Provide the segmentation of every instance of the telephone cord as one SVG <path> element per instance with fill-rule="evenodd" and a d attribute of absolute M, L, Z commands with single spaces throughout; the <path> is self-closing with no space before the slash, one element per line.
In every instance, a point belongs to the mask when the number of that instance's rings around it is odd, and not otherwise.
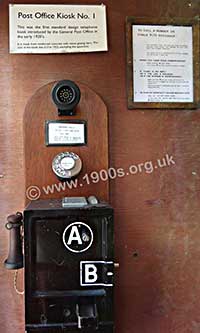
<path fill-rule="evenodd" d="M 24 291 L 20 291 L 17 286 L 18 272 L 18 270 L 15 270 L 14 277 L 14 288 L 17 294 L 20 295 L 24 295 Z"/>

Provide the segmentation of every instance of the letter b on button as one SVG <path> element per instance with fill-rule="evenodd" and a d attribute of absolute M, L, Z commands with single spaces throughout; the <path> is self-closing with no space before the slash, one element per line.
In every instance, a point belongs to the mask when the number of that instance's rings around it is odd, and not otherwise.
<path fill-rule="evenodd" d="M 114 265 L 112 261 L 81 261 L 80 264 L 80 285 L 83 286 L 99 286 L 112 287 L 113 285 L 113 269 Z"/>
<path fill-rule="evenodd" d="M 97 271 L 97 267 L 93 264 L 85 264 L 85 283 L 94 283 L 96 282 L 98 278 Z"/>

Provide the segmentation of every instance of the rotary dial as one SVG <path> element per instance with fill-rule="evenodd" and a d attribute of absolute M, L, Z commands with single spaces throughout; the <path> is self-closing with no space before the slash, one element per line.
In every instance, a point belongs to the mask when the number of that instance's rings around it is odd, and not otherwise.
<path fill-rule="evenodd" d="M 72 152 L 62 152 L 55 156 L 55 157 L 52 162 L 52 167 L 53 171 L 59 179 L 68 179 L 72 178 L 76 176 L 80 173 L 82 166 L 82 162 L 79 156 L 76 154 Z"/>

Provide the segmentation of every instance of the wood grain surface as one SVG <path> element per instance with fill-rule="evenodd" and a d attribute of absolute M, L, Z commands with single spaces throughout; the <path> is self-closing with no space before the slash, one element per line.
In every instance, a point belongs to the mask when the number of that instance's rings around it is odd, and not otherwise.
<path fill-rule="evenodd" d="M 76 81 L 76 83 L 79 87 L 81 92 L 81 98 L 76 110 L 76 114 L 70 117 L 64 116 L 58 116 L 58 112 L 56 107 L 51 98 L 51 92 L 55 82 L 43 86 L 31 97 L 27 104 L 24 115 L 24 141 L 25 163 L 25 177 L 26 199 L 31 199 L 31 190 L 34 185 L 34 190 L 33 194 L 39 199 L 61 198 L 64 196 L 90 196 L 95 194 L 100 200 L 109 201 L 108 187 L 109 183 L 106 181 L 99 181 L 102 170 L 108 170 L 108 118 L 106 106 L 101 98 L 92 90 L 86 86 Z M 86 122 L 87 144 L 80 146 L 65 147 L 61 146 L 46 146 L 45 141 L 45 120 L 58 120 L 79 121 L 83 120 Z M 69 181 L 64 184 L 60 182 L 52 170 L 52 162 L 56 155 L 65 151 L 73 152 L 81 158 L 82 162 L 82 170 L 75 180 Z M 91 172 L 95 172 L 94 182 L 90 176 Z M 61 187 L 67 184 L 70 186 Z M 103 179 L 107 176 L 103 174 Z"/>
<path fill-rule="evenodd" d="M 2 0 L 0 4 L 0 172 L 1 191 L 0 196 L 0 209 L 1 221 L 0 256 L 1 263 L 0 276 L 1 285 L 0 294 L 0 333 L 24 333 L 23 306 L 23 297 L 16 295 L 13 286 L 13 273 L 3 269 L 3 262 L 7 255 L 8 235 L 4 227 L 6 216 L 19 210 L 23 210 L 25 186 L 23 154 L 23 113 L 27 102 L 34 92 L 42 86 L 56 80 L 67 79 L 81 82 L 94 89 L 103 99 L 108 108 L 109 118 L 110 166 L 127 170 L 129 166 L 151 161 L 155 164 L 167 154 L 173 157 L 175 164 L 156 169 L 152 172 L 142 171 L 110 181 L 111 195 L 111 203 L 115 210 L 115 243 L 116 261 L 121 263 L 116 275 L 116 292 L 115 301 L 116 323 L 116 333 L 200 333 L 199 309 L 200 305 L 200 271 L 199 267 L 200 247 L 200 226 L 199 217 L 200 195 L 200 110 L 127 110 L 126 81 L 125 16 L 172 17 L 184 17 L 189 18 L 199 14 L 200 0 L 106 0 L 108 23 L 109 51 L 99 53 L 44 55 L 9 55 L 8 46 L 8 1 Z M 78 3 L 99 4 L 97 0 L 79 0 Z M 56 3 L 49 0 L 43 0 L 36 3 Z M 19 277 L 19 287 L 22 287 L 22 278 Z M 34 3 L 30 0 L 23 3 Z M 21 3 L 15 0 L 11 3 Z M 75 0 L 69 2 L 76 4 Z"/>

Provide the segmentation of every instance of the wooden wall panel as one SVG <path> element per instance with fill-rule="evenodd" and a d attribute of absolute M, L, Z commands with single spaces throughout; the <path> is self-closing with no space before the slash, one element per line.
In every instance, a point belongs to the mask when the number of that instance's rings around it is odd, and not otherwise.
<path fill-rule="evenodd" d="M 63 198 L 63 196 L 84 196 L 88 197 L 95 194 L 98 195 L 99 200 L 109 201 L 109 182 L 99 182 L 93 183 L 89 178 L 89 182 L 84 179 L 85 175 L 89 175 L 94 171 L 99 172 L 104 169 L 108 171 L 108 114 L 106 105 L 100 97 L 91 89 L 85 85 L 76 81 L 80 90 L 81 98 L 76 110 L 76 114 L 70 117 L 62 116 L 58 116 L 58 111 L 52 100 L 51 91 L 56 82 L 52 82 L 40 88 L 32 97 L 29 101 L 25 109 L 24 116 L 24 140 L 25 176 L 26 198 L 27 203 L 30 201 L 29 188 L 36 185 L 36 194 L 40 199 Z M 71 121 L 80 121 L 84 120 L 86 123 L 86 138 L 87 144 L 83 146 L 73 146 L 69 147 L 57 146 L 45 146 L 45 133 L 44 128 L 46 120 L 66 120 Z M 54 185 L 62 185 L 52 170 L 52 162 L 56 155 L 64 151 L 73 152 L 79 156 L 82 162 L 82 169 L 76 179 L 77 181 L 76 186 L 68 188 L 67 186 L 63 189 L 59 187 L 57 191 Z M 53 193 L 44 191 L 50 186 L 53 186 Z"/>
<path fill-rule="evenodd" d="M 85 54 L 59 55 L 8 55 L 8 1 L 2 0 L 0 4 L 0 169 L 0 212 L 1 220 L 0 257 L 1 263 L 7 255 L 8 235 L 4 227 L 6 216 L 11 213 L 23 209 L 24 195 L 24 175 L 22 125 L 22 116 L 27 101 L 35 90 L 50 82 L 66 78 L 86 84 L 101 95 L 108 107 L 110 122 L 110 166 L 123 167 L 147 161 L 155 161 L 166 154 L 173 155 L 176 164 L 169 167 L 160 168 L 151 173 L 142 172 L 111 181 L 111 202 L 115 209 L 116 260 L 121 263 L 116 278 L 116 333 L 200 333 L 199 311 L 200 277 L 199 261 L 200 253 L 200 231 L 199 214 L 200 190 L 200 111 L 158 111 L 127 110 L 126 103 L 125 52 L 125 19 L 126 15 L 137 16 L 178 16 L 191 17 L 199 14 L 200 0 L 104 0 L 108 10 L 109 52 Z M 5 270 L 1 264 L 0 271 L 0 333 L 23 333 L 23 298 L 16 295 L 12 285 L 13 274 Z M 99 4 L 96 0 L 79 0 L 78 3 Z M 47 0 L 36 3 L 54 3 Z M 24 3 L 33 3 L 33 1 L 24 1 Z M 70 4 L 78 1 L 71 0 Z M 15 3 L 22 1 L 11 1 Z"/>

